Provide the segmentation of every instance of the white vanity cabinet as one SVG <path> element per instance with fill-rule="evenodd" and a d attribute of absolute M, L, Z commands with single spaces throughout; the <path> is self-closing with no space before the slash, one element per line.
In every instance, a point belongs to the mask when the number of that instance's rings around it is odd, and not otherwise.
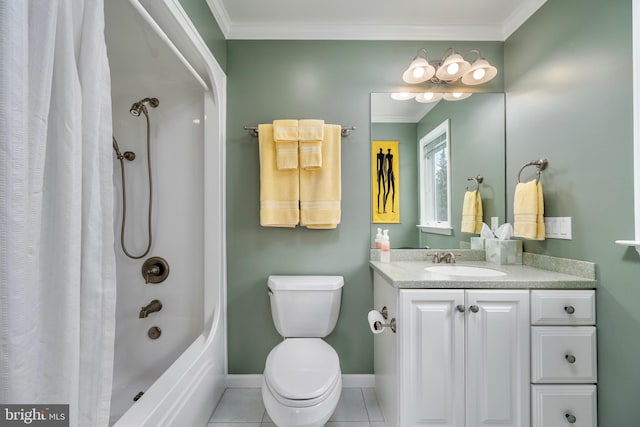
<path fill-rule="evenodd" d="M 397 329 L 395 334 L 388 328 L 374 337 L 374 366 L 376 395 L 388 427 L 596 427 L 596 387 L 597 377 L 595 311 L 595 264 L 531 254 L 525 258 L 530 265 L 489 265 L 484 262 L 465 261 L 465 265 L 502 271 L 505 275 L 464 277 L 436 271 L 429 262 L 431 252 L 424 259 L 398 260 L 386 264 L 371 260 L 375 309 L 387 308 L 389 322 L 395 317 Z M 554 269 L 544 269 L 533 265 L 548 265 Z"/>
<path fill-rule="evenodd" d="M 597 426 L 596 409 L 596 390 L 597 374 L 596 351 L 595 306 L 595 290 L 531 290 L 532 328 L 532 364 L 531 371 L 532 393 L 532 427 L 566 427 L 570 426 L 593 427 Z"/>
<path fill-rule="evenodd" d="M 401 289 L 399 293 L 398 334 L 400 353 L 400 426 L 503 426 L 520 427 L 529 424 L 529 293 L 525 290 L 479 290 Z"/>

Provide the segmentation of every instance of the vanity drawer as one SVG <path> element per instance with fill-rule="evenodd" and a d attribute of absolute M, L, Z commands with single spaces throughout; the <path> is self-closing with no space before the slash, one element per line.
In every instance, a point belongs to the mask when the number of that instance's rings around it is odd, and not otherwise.
<path fill-rule="evenodd" d="M 591 427 L 596 427 L 597 423 L 596 386 L 592 385 L 532 385 L 532 405 L 531 409 L 532 419 L 532 427 L 566 427 L 570 426 Z"/>
<path fill-rule="evenodd" d="M 574 327 L 531 327 L 532 351 L 532 359 L 531 374 L 533 383 L 597 383 L 596 354 L 596 332 L 595 327 L 578 326 Z"/>
<path fill-rule="evenodd" d="M 595 290 L 532 290 L 531 295 L 531 321 L 532 325 L 595 325 Z"/>

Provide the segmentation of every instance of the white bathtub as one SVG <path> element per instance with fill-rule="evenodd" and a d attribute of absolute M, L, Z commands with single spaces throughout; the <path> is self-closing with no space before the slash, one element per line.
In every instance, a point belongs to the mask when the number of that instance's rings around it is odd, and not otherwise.
<path fill-rule="evenodd" d="M 129 252 L 140 255 L 147 246 L 147 224 L 146 126 L 144 116 L 134 117 L 128 112 L 132 103 L 146 97 L 157 97 L 161 104 L 156 108 L 148 108 L 151 122 L 151 152 L 153 186 L 153 244 L 148 255 L 138 261 L 127 258 L 120 248 L 120 227 L 122 214 L 120 164 L 114 162 L 114 181 L 116 188 L 116 245 L 118 293 L 111 424 L 119 427 L 166 426 L 204 426 L 224 390 L 226 371 L 226 346 L 225 305 L 226 300 L 224 190 L 225 168 L 224 134 L 226 77 L 182 10 L 177 0 L 107 0 L 105 4 L 106 34 L 112 82 L 113 130 L 121 151 L 135 151 L 136 159 L 125 164 L 127 200 L 127 218 L 125 240 Z M 145 284 L 141 271 L 143 260 L 158 255 L 168 260 L 170 271 L 167 280 L 159 284 Z M 159 299 L 163 305 L 161 310 L 141 319 L 138 312 L 153 299 Z M 158 339 L 150 339 L 147 332 L 154 325 L 163 331 Z M 132 399 L 140 392 L 144 394 L 136 401 Z"/>

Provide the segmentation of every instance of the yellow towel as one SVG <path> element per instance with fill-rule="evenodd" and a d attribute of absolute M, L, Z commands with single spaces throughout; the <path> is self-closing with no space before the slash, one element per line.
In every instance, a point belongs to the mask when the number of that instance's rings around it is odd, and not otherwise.
<path fill-rule="evenodd" d="M 482 200 L 479 192 L 477 191 L 468 191 L 465 193 L 463 205 L 462 219 L 461 232 L 470 233 L 480 233 L 482 226 L 483 213 Z"/>
<path fill-rule="evenodd" d="M 260 124 L 259 129 L 260 184 L 260 211 L 261 225 L 267 227 L 295 227 L 299 221 L 299 169 L 287 170 L 277 170 L 276 165 L 276 148 L 273 139 L 273 126 L 269 124 Z"/>
<path fill-rule="evenodd" d="M 323 164 L 322 168 L 306 170 L 300 170 L 300 224 L 309 228 L 320 229 L 335 229 L 340 222 L 341 214 L 340 204 L 341 200 L 341 125 L 324 125 L 324 140 L 322 144 L 322 152 Z"/>
<path fill-rule="evenodd" d="M 324 120 L 316 120 L 307 119 L 299 121 L 298 131 L 300 155 L 300 167 L 306 169 L 322 167 L 322 142 L 324 138 Z"/>
<path fill-rule="evenodd" d="M 541 184 L 534 180 L 526 183 L 518 183 L 515 190 L 514 201 L 514 236 L 534 240 L 545 240 L 544 211 L 544 204 L 542 188 Z"/>
<path fill-rule="evenodd" d="M 280 170 L 298 169 L 298 120 L 273 120 L 273 140 L 276 144 L 277 169 Z"/>

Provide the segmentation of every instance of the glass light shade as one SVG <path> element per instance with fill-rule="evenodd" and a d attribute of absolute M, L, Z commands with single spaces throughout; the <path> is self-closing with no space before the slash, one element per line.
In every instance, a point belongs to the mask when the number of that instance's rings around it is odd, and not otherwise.
<path fill-rule="evenodd" d="M 426 92 L 425 93 L 421 93 L 417 94 L 415 98 L 417 102 L 424 103 L 430 103 L 439 101 L 443 97 L 442 94 L 443 93 Z"/>
<path fill-rule="evenodd" d="M 484 83 L 493 79 L 497 75 L 497 71 L 496 67 L 492 66 L 486 59 L 480 58 L 473 63 L 467 72 L 462 78 L 462 83 L 469 85 L 476 85 Z"/>
<path fill-rule="evenodd" d="M 433 77 L 435 73 L 435 69 L 425 58 L 421 57 L 416 57 L 412 62 L 408 68 L 403 74 L 403 80 L 407 83 L 413 84 L 417 83 L 421 83 L 426 81 Z"/>
<path fill-rule="evenodd" d="M 401 92 L 399 93 L 393 93 L 390 95 L 392 99 L 401 101 L 408 100 L 415 97 L 416 95 L 415 93 Z"/>
<path fill-rule="evenodd" d="M 436 77 L 441 80 L 446 81 L 454 81 L 458 79 L 466 73 L 470 69 L 471 65 L 460 55 L 456 53 L 453 53 L 446 57 L 436 72 Z"/>
<path fill-rule="evenodd" d="M 469 92 L 453 92 L 451 93 L 445 93 L 443 94 L 443 98 L 448 101 L 456 101 L 465 99 L 471 96 L 473 94 Z"/>

